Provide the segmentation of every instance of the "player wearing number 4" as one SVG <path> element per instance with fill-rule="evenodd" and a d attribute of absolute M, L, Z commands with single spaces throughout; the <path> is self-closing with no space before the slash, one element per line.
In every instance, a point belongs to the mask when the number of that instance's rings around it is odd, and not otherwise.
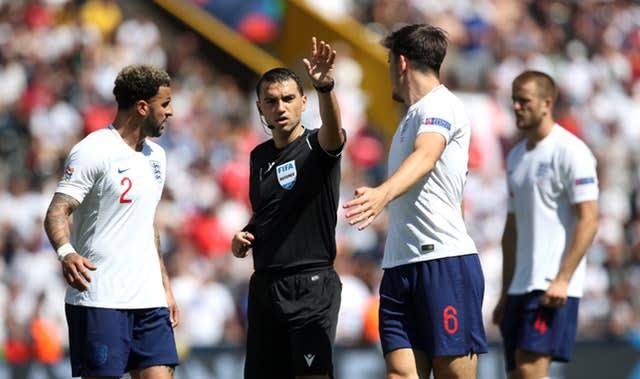
<path fill-rule="evenodd" d="M 513 80 L 512 98 L 517 128 L 524 132 L 525 138 L 510 151 L 507 160 L 507 174 L 509 193 L 507 217 L 502 240 L 503 260 L 503 279 L 501 297 L 494 311 L 493 321 L 499 325 L 504 341 L 506 368 L 510 379 L 538 379 L 547 377 L 551 361 L 569 361 L 576 337 L 579 298 L 582 294 L 586 267 L 584 256 L 595 235 L 598 223 L 598 183 L 596 173 L 596 160 L 586 145 L 571 133 L 554 122 L 552 114 L 556 93 L 555 83 L 549 75 L 536 71 L 525 71 Z"/>
<path fill-rule="evenodd" d="M 170 77 L 166 72 L 147 65 L 132 65 L 122 69 L 115 80 L 114 93 L 119 108 L 112 125 L 90 134 L 72 148 L 66 161 L 64 175 L 57 187 L 44 221 L 45 230 L 60 260 L 64 277 L 69 285 L 65 300 L 69 335 L 72 376 L 87 378 L 107 378 L 120 377 L 128 371 L 134 379 L 171 378 L 178 362 L 173 331 L 180 318 L 160 251 L 158 231 L 154 222 L 156 208 L 161 196 L 165 180 L 166 158 L 163 148 L 147 138 L 162 135 L 166 119 L 172 115 Z M 68 219 L 72 213 L 75 230 L 72 237 Z"/>
<path fill-rule="evenodd" d="M 348 222 L 364 230 L 386 206 L 390 220 L 382 265 L 384 272 L 380 287 L 379 325 L 388 378 L 427 378 L 432 371 L 436 378 L 476 378 L 478 353 L 486 353 L 487 347 L 481 312 L 484 289 L 484 279 L 475 245 L 465 229 L 461 206 L 467 167 L 471 128 L 463 104 L 439 81 L 439 70 L 447 50 L 447 39 L 444 30 L 426 25 L 408 25 L 392 33 L 383 40 L 383 45 L 389 49 L 388 59 L 394 99 L 407 105 L 408 109 L 392 140 L 388 162 L 389 178 L 376 188 L 363 187 L 355 190 L 355 198 L 344 205 Z"/>

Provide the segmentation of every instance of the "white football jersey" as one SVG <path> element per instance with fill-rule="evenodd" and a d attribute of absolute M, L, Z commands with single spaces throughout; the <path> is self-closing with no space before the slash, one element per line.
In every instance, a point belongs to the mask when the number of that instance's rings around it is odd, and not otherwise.
<path fill-rule="evenodd" d="M 507 161 L 507 176 L 509 192 L 508 211 L 515 214 L 517 231 L 516 263 L 513 277 L 508 294 L 522 294 L 535 290 L 546 290 L 550 282 L 556 277 L 572 237 L 577 220 L 574 204 L 598 199 L 598 182 L 596 172 L 596 159 L 586 145 L 579 139 L 556 123 L 550 133 L 532 150 L 528 151 L 526 147 L 526 139 L 517 144 L 509 153 Z M 569 284 L 568 295 L 574 297 L 582 297 L 586 262 L 584 258 L 574 273 Z"/>
<path fill-rule="evenodd" d="M 92 280 L 87 291 L 81 292 L 69 286 L 65 301 L 70 304 L 97 307 L 131 309 L 167 306 L 161 274 L 158 252 L 155 244 L 154 225 L 155 211 L 161 196 L 165 180 L 166 156 L 162 147 L 152 141 L 146 140 L 140 153 L 135 151 L 127 145 L 112 125 L 90 134 L 73 147 L 66 161 L 64 174 L 55 191 L 71 196 L 82 204 L 73 212 L 73 224 L 72 243 L 77 252 L 89 259 L 98 268 L 90 273 Z"/>
<path fill-rule="evenodd" d="M 388 208 L 389 225 L 382 266 L 388 268 L 415 262 L 477 253 L 476 246 L 468 234 L 463 220 L 461 206 L 466 178 L 471 129 L 469 120 L 461 101 L 444 86 L 440 85 L 409 108 L 394 135 L 389 153 L 388 174 L 392 175 L 402 163 L 414 150 L 417 135 L 424 132 L 435 132 L 440 134 L 446 139 L 446 147 L 431 173 L 420 180 L 407 192 L 390 202 Z"/>

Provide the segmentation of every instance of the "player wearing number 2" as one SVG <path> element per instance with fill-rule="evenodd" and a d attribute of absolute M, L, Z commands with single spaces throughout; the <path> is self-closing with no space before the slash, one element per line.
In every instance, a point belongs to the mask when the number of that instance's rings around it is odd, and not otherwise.
<path fill-rule="evenodd" d="M 57 187 L 44 221 L 45 229 L 61 263 L 64 277 L 69 285 L 65 300 L 69 334 L 72 375 L 87 378 L 121 377 L 127 371 L 133 378 L 171 378 L 178 361 L 172 327 L 177 325 L 179 315 L 160 252 L 159 236 L 154 219 L 165 181 L 166 156 L 162 147 L 147 138 L 161 136 L 167 118 L 172 115 L 170 77 L 166 72 L 147 65 L 134 65 L 123 68 L 116 78 L 113 92 L 118 105 L 116 117 L 112 124 L 87 136 L 73 147 L 66 160 L 64 174 Z M 72 212 L 75 230 L 72 237 L 68 220 Z"/>
<path fill-rule="evenodd" d="M 383 45 L 389 49 L 388 59 L 394 99 L 407 105 L 408 109 L 392 140 L 388 162 L 389 178 L 376 188 L 363 187 L 356 189 L 354 199 L 345 204 L 347 221 L 361 229 L 366 228 L 386 205 L 390 219 L 383 261 L 384 272 L 380 287 L 379 325 L 388 378 L 426 378 L 432 370 L 435 378 L 476 378 L 478 354 L 488 351 L 482 321 L 481 308 L 484 291 L 484 280 L 476 248 L 465 227 L 461 206 L 467 167 L 471 128 L 462 103 L 439 81 L 439 70 L 446 53 L 447 39 L 444 30 L 427 25 L 408 25 L 392 33 L 383 40 Z"/>

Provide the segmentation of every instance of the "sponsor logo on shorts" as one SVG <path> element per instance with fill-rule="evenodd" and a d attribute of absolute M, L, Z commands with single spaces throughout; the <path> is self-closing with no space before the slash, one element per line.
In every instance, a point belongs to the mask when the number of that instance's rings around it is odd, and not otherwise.
<path fill-rule="evenodd" d="M 312 364 L 314 359 L 315 359 L 315 355 L 311 354 L 306 354 L 305 353 L 304 358 L 309 368 Z"/>

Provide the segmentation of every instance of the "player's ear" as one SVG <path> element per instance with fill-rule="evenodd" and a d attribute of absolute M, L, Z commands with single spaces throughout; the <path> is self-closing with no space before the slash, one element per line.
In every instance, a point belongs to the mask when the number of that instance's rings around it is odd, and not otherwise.
<path fill-rule="evenodd" d="M 148 108 L 148 103 L 144 100 L 138 100 L 135 105 L 137 112 L 142 116 L 146 116 Z"/>
<path fill-rule="evenodd" d="M 256 101 L 256 106 L 260 115 L 263 115 L 260 105 L 259 101 Z"/>

